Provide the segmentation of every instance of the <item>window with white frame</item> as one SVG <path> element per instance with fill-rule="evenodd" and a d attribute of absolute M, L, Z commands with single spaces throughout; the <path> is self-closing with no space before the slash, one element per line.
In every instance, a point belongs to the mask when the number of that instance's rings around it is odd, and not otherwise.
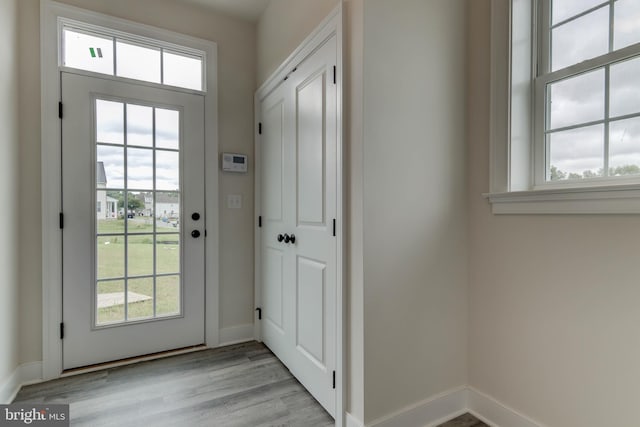
<path fill-rule="evenodd" d="M 492 176 L 489 197 L 496 213 L 623 213 L 640 212 L 640 0 L 492 0 Z M 617 191 L 615 205 L 607 191 Z"/>
<path fill-rule="evenodd" d="M 539 9 L 540 33 L 538 37 L 540 45 L 534 96 L 536 100 L 535 142 L 538 158 L 545 166 L 537 169 L 536 185 L 577 180 L 612 184 L 618 179 L 640 175 L 640 0 L 543 0 Z"/>
<path fill-rule="evenodd" d="M 166 43 L 83 23 L 62 19 L 59 24 L 62 40 L 60 66 L 102 74 L 199 91 L 205 91 L 204 77 L 205 52 Z"/>

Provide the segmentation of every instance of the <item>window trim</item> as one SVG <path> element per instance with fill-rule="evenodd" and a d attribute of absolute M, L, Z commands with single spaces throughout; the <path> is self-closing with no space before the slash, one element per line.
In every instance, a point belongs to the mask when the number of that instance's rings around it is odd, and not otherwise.
<path fill-rule="evenodd" d="M 536 20 L 542 8 L 548 8 L 548 0 L 491 0 L 491 27 L 490 114 L 490 179 L 489 192 L 483 195 L 491 202 L 493 214 L 640 214 L 640 178 L 620 179 L 596 179 L 587 181 L 547 182 L 541 183 L 538 177 L 544 177 L 546 172 L 544 144 L 535 144 L 536 132 L 544 128 L 544 114 L 536 113 L 544 110 L 544 99 L 536 99 L 536 85 L 585 69 L 594 69 L 600 66 L 605 58 L 612 62 L 625 59 L 638 54 L 638 45 L 633 45 L 537 78 L 536 60 L 543 55 L 537 41 L 537 34 L 540 23 Z"/>

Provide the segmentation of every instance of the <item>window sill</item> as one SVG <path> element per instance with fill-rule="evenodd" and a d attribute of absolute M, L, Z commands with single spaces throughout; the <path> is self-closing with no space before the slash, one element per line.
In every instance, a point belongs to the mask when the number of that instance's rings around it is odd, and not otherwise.
<path fill-rule="evenodd" d="M 534 190 L 484 194 L 491 204 L 493 214 L 640 214 L 640 185 L 621 185 L 601 187 L 590 187 Z"/>

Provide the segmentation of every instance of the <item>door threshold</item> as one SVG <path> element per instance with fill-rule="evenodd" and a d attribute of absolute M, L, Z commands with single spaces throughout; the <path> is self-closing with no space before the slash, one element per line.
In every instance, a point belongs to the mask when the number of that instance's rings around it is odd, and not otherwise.
<path fill-rule="evenodd" d="M 60 378 L 99 371 L 122 366 L 174 356 L 205 350 L 209 348 L 204 344 L 198 345 L 154 353 L 141 356 L 137 356 L 123 359 L 75 368 L 68 369 L 61 372 Z"/>

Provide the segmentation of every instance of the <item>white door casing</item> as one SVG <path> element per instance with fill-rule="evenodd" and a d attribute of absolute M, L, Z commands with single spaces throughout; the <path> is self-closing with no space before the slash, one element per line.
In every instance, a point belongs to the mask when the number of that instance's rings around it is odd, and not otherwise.
<path fill-rule="evenodd" d="M 42 136 L 41 140 L 42 198 L 42 348 L 42 378 L 46 380 L 58 378 L 63 371 L 63 341 L 60 337 L 60 325 L 63 319 L 62 309 L 62 234 L 59 225 L 59 215 L 62 209 L 61 158 L 61 121 L 58 116 L 58 103 L 61 99 L 60 84 L 60 72 L 66 70 L 61 61 L 60 36 L 60 19 L 69 19 L 155 40 L 161 44 L 181 46 L 205 52 L 204 80 L 207 90 L 203 93 L 206 114 L 205 131 L 206 147 L 204 161 L 211 166 L 217 164 L 218 156 L 217 46 L 214 42 L 68 5 L 50 0 L 42 0 L 40 4 L 40 33 L 41 41 L 40 58 L 42 79 L 41 90 L 41 118 Z M 210 167 L 205 169 L 207 214 L 205 220 L 207 233 L 206 250 L 208 259 L 206 264 L 205 327 L 206 344 L 211 347 L 219 345 L 219 233 L 218 191 L 219 173 L 217 168 Z"/>
<path fill-rule="evenodd" d="M 63 239 L 63 317 L 65 328 L 63 344 L 63 368 L 67 369 L 200 344 L 204 342 L 204 114 L 203 96 L 89 76 L 64 73 L 61 78 L 64 117 L 62 121 L 62 173 L 64 222 Z M 180 235 L 181 263 L 179 273 L 182 280 L 181 309 L 177 316 L 112 325 L 96 325 L 96 183 L 95 102 L 101 98 L 126 103 L 176 109 L 181 115 L 180 130 Z M 199 230 L 202 236 L 194 239 L 190 234 L 192 230 Z M 191 218 L 192 212 L 198 212 L 201 218 L 196 221 Z"/>
<path fill-rule="evenodd" d="M 338 242 L 334 229 L 338 203 L 338 165 L 337 86 L 333 80 L 337 57 L 337 39 L 335 35 L 326 40 L 316 51 L 296 66 L 294 71 L 260 103 L 263 136 L 260 140 L 261 160 L 261 208 L 262 212 L 261 245 L 261 259 L 262 339 L 332 416 L 336 416 L 335 372 L 337 364 L 337 311 Z"/>

